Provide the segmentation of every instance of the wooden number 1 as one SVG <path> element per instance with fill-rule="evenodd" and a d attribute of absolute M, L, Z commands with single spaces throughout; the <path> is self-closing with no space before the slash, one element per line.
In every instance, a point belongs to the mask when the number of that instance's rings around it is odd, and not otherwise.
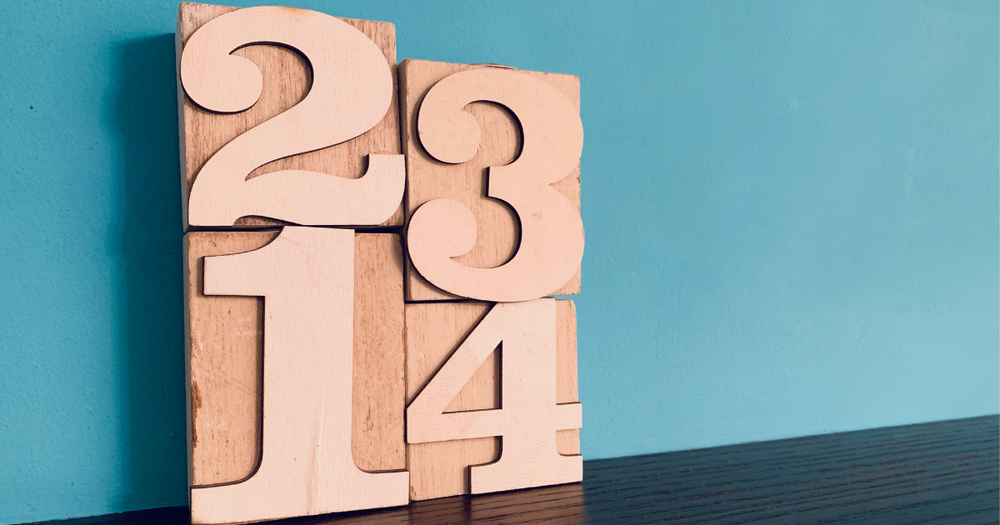
<path fill-rule="evenodd" d="M 501 436 L 501 458 L 493 464 L 471 467 L 471 492 L 475 494 L 582 481 L 582 456 L 560 456 L 556 446 L 556 431 L 579 428 L 583 419 L 580 403 L 556 404 L 556 304 L 554 299 L 540 299 L 535 301 L 495 305 L 411 403 L 407 410 L 407 443 L 418 443 Z M 499 344 L 501 355 L 501 409 L 445 413 L 446 408 Z"/>
<path fill-rule="evenodd" d="M 313 11 L 280 7 L 254 7 L 229 12 L 210 21 L 193 34 L 182 51 L 180 73 L 183 89 L 194 102 L 211 112 L 230 113 L 243 112 L 255 104 L 262 93 L 262 74 L 254 63 L 231 52 L 250 44 L 279 44 L 302 53 L 312 68 L 312 85 L 306 97 L 295 106 L 232 140 L 208 160 L 194 180 L 188 204 L 188 221 L 191 226 L 229 226 L 242 217 L 256 215 L 306 225 L 377 225 L 391 217 L 399 205 L 406 182 L 403 155 L 370 155 L 367 173 L 359 180 L 306 170 L 281 170 L 246 180 L 249 174 L 262 165 L 289 156 L 325 148 L 359 136 L 376 125 L 386 113 L 392 101 L 393 82 L 390 67 L 378 46 L 358 29 L 337 18 Z"/>
<path fill-rule="evenodd" d="M 192 522 L 200 524 L 246 522 L 407 504 L 408 500 L 408 472 L 366 473 L 355 465 L 351 452 L 353 338 L 354 230 L 285 227 L 275 240 L 259 250 L 235 255 L 205 257 L 205 295 L 264 296 L 264 356 L 262 452 L 260 465 L 251 477 L 237 484 L 191 488 Z"/>

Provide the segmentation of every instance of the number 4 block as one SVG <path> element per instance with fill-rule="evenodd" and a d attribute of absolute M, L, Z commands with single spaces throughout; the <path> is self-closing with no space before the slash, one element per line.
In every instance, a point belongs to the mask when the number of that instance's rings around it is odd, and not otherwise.
<path fill-rule="evenodd" d="M 577 394 L 576 332 L 575 310 L 572 301 L 545 299 L 525 303 L 495 304 L 480 302 L 431 302 L 406 305 L 408 431 L 407 462 L 410 473 L 410 499 L 418 500 L 580 481 L 582 474 L 579 452 L 579 406 Z"/>

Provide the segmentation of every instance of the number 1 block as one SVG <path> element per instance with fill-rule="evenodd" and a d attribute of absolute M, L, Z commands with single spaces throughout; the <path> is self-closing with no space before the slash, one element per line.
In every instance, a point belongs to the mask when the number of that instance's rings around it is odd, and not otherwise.
<path fill-rule="evenodd" d="M 287 418 L 286 412 L 324 410 L 321 418 L 311 419 L 308 426 L 272 429 L 271 442 L 308 434 L 319 423 L 339 421 L 350 431 L 349 448 L 339 449 L 323 440 L 315 444 L 326 460 L 339 456 L 366 472 L 400 471 L 405 468 L 404 429 L 404 367 L 402 277 L 402 252 L 397 234 L 355 234 L 348 230 L 297 228 L 308 233 L 354 239 L 340 252 L 318 249 L 345 268 L 325 263 L 318 275 L 353 280 L 353 294 L 343 302 L 347 311 L 334 316 L 310 306 L 308 295 L 286 298 L 287 307 L 303 309 L 296 319 L 274 318 L 282 312 L 264 308 L 278 305 L 255 296 L 217 295 L 219 283 L 206 282 L 206 262 L 217 265 L 229 255 L 252 256 L 274 247 L 279 231 L 191 232 L 185 236 L 185 259 L 189 400 L 189 479 L 192 490 L 192 520 L 196 523 L 239 522 L 365 508 L 368 504 L 288 507 L 298 494 L 316 491 L 315 501 L 349 491 L 355 485 L 311 487 L 300 479 L 274 488 L 265 501 L 274 508 L 256 510 L 254 515 L 228 514 L 222 519 L 215 513 L 223 506 L 194 497 L 203 486 L 234 486 L 261 474 L 262 456 L 280 454 L 280 450 L 265 451 L 265 358 L 277 358 L 279 352 L 298 351 L 315 342 L 315 337 L 286 348 L 265 346 L 264 334 L 288 330 L 287 321 L 302 325 L 295 332 L 323 331 L 330 326 L 354 335 L 347 343 L 351 364 L 326 367 L 320 364 L 344 348 L 323 345 L 317 354 L 274 364 L 280 367 L 305 366 L 331 377 L 319 381 L 325 385 L 278 407 L 267 418 Z M 262 267 L 242 259 L 234 268 L 257 275 L 277 272 L 285 286 L 306 271 L 300 265 L 288 264 Z M 324 392 L 344 383 L 351 385 L 350 402 L 345 408 L 323 400 Z M 292 386 L 304 380 L 301 373 L 272 376 L 272 387 L 280 383 Z M 390 504 L 406 504 L 405 482 L 402 491 Z M 306 242 L 293 245 L 304 251 L 321 248 Z M 265 318 L 278 324 L 265 329 Z M 228 270 L 214 276 L 230 279 Z M 238 506 L 251 508 L 251 500 Z M 343 319 L 354 325 L 340 326 Z M 288 226 L 281 236 L 295 229 Z"/>
<path fill-rule="evenodd" d="M 181 3 L 176 32 L 181 160 L 181 180 L 184 226 L 225 227 L 260 227 L 287 224 L 346 226 L 400 226 L 403 218 L 400 202 L 403 181 L 396 93 L 395 31 L 392 23 L 337 18 L 301 9 L 266 7 L 240 9 L 216 5 Z M 331 91 L 343 90 L 384 95 L 356 100 L 344 100 Z M 366 206 L 351 207 L 362 181 L 370 187 L 365 188 Z M 294 198 L 315 196 L 281 209 L 282 191 Z M 383 70 L 369 74 L 371 53 L 377 53 Z M 234 209 L 221 221 L 208 216 L 226 205 Z M 342 202 L 324 197 L 324 193 L 355 192 Z M 370 204 L 376 201 L 389 212 L 373 219 Z M 395 170 L 391 182 L 378 176 L 389 167 Z M 206 41 L 193 50 L 189 45 L 196 34 Z M 254 98 L 253 75 L 260 76 L 259 96 Z M 225 195 L 237 195 L 236 202 L 224 202 Z M 209 181 L 196 182 L 208 172 Z M 225 27 L 207 27 L 210 21 Z M 331 218 L 339 208 L 345 212 Z"/>

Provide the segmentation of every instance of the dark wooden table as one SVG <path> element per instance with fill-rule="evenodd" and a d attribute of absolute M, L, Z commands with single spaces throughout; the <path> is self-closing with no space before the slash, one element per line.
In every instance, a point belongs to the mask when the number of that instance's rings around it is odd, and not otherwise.
<path fill-rule="evenodd" d="M 1000 420 L 997 415 L 976 418 L 624 458 L 586 461 L 584 483 L 476 497 L 458 497 L 414 503 L 404 508 L 279 521 L 281 525 L 434 524 L 492 523 L 497 524 L 553 523 L 574 524 L 710 523 L 715 524 L 777 523 L 797 524 L 824 523 L 904 524 L 946 523 L 971 524 L 1000 523 Z M 56 522 L 69 525 L 127 524 L 187 524 L 187 508 L 180 507 Z"/>

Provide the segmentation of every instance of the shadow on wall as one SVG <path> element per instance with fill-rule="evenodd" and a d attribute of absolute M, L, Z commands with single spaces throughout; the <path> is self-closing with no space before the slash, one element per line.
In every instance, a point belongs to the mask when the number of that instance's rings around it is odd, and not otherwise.
<path fill-rule="evenodd" d="M 119 132 L 117 179 L 123 214 L 117 239 L 124 263 L 121 304 L 125 316 L 118 351 L 126 377 L 121 395 L 123 480 L 121 505 L 124 510 L 187 504 L 187 495 L 182 270 L 182 241 L 176 101 L 174 36 L 167 35 L 123 41 L 115 47 L 116 84 L 109 87 L 105 107 L 111 126 Z"/>

